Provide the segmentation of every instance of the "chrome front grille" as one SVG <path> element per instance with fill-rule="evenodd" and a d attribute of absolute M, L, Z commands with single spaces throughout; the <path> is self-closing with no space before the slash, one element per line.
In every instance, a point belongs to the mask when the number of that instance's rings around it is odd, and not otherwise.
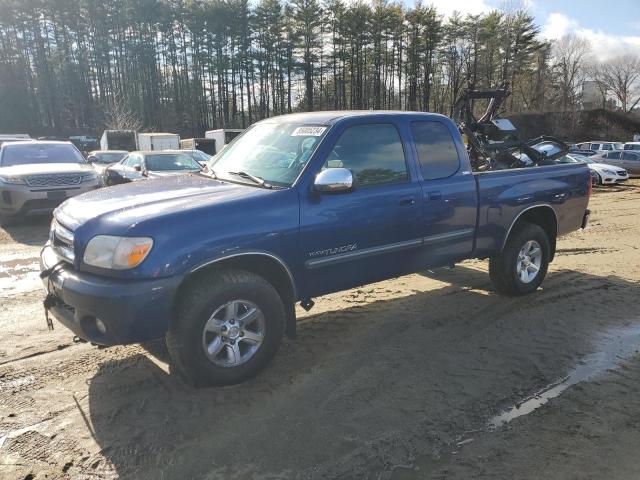
<path fill-rule="evenodd" d="M 77 174 L 48 174 L 27 176 L 26 179 L 27 184 L 32 187 L 50 187 L 63 186 L 76 185 L 81 182 L 81 175 L 76 173 Z"/>
<path fill-rule="evenodd" d="M 54 250 L 60 258 L 70 263 L 74 263 L 75 256 L 74 251 L 74 232 L 62 225 L 54 218 L 51 225 L 50 238 L 51 244 Z"/>

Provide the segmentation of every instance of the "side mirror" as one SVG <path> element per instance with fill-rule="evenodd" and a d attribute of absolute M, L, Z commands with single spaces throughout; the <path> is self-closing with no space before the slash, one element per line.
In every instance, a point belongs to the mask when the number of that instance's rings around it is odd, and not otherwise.
<path fill-rule="evenodd" d="M 142 171 L 142 167 L 140 165 L 136 165 L 135 164 L 134 169 L 136 172 L 140 172 Z"/>
<path fill-rule="evenodd" d="M 323 170 L 317 174 L 314 183 L 314 188 L 316 192 L 332 193 L 347 192 L 352 190 L 353 186 L 353 176 L 351 170 L 344 168 L 329 168 L 324 170 Z"/>

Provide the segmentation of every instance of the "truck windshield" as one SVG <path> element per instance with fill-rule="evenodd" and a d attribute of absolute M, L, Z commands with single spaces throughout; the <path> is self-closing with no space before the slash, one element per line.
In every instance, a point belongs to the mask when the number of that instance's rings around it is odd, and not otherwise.
<path fill-rule="evenodd" d="M 306 165 L 317 146 L 328 130 L 328 126 L 316 125 L 262 123 L 252 127 L 214 158 L 211 165 L 213 173 L 220 178 L 238 181 L 238 176 L 232 172 L 243 172 L 259 178 L 270 184 L 286 187 L 291 186 Z"/>
<path fill-rule="evenodd" d="M 45 144 L 33 142 L 29 144 L 7 144 L 3 146 L 2 153 L 0 160 L 0 166 L 5 167 L 19 165 L 41 163 L 86 163 L 85 159 L 75 146 L 68 144 Z"/>

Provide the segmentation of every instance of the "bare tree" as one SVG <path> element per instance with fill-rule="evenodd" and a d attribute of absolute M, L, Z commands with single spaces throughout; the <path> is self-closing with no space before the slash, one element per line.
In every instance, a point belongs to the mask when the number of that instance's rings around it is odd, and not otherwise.
<path fill-rule="evenodd" d="M 561 107 L 565 110 L 576 110 L 580 97 L 582 86 L 587 74 L 587 69 L 588 59 L 591 52 L 591 46 L 588 40 L 571 33 L 564 36 L 555 42 L 552 49 L 551 68 L 553 76 L 553 81 Z"/>
<path fill-rule="evenodd" d="M 114 95 L 109 102 L 105 120 L 105 126 L 107 129 L 118 130 L 128 130 L 139 131 L 142 127 L 142 123 L 136 112 L 131 108 L 129 103 L 120 95 Z"/>
<path fill-rule="evenodd" d="M 595 71 L 595 78 L 599 85 L 601 90 L 611 92 L 620 103 L 621 107 L 624 112 L 629 112 L 635 108 L 640 101 L 640 56 L 632 54 L 627 54 L 602 63 L 598 65 Z"/>

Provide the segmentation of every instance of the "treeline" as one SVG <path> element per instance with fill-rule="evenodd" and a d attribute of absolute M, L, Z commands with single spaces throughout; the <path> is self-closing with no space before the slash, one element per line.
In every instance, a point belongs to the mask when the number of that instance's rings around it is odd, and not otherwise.
<path fill-rule="evenodd" d="M 555 99 L 549 79 L 551 45 L 540 41 L 534 20 L 526 11 L 494 12 L 483 15 L 456 15 L 446 19 L 434 8 L 418 3 L 413 7 L 377 0 L 373 4 L 335 0 L 262 0 L 252 5 L 246 0 L 0 0 L 0 131 L 56 133 L 100 132 L 104 126 L 174 131 L 186 135 L 201 135 L 205 129 L 246 126 L 268 116 L 303 110 L 340 109 L 410 109 L 450 113 L 453 102 L 469 81 L 479 87 L 495 87 L 503 81 L 510 81 L 513 92 L 505 107 L 510 111 L 542 110 Z"/>

